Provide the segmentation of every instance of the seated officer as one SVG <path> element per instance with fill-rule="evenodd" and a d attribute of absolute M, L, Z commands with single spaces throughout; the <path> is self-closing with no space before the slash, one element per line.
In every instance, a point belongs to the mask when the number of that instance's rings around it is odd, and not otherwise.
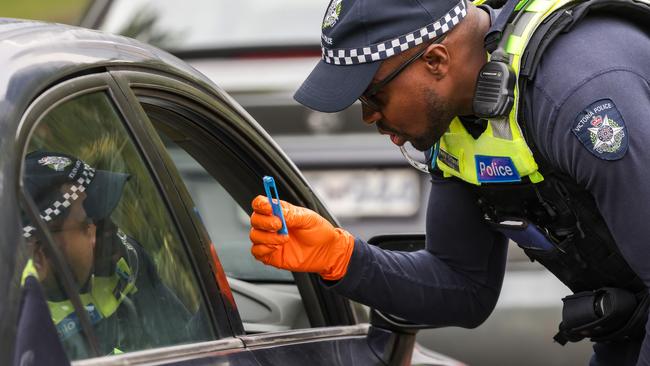
<path fill-rule="evenodd" d="M 27 190 L 35 202 L 56 246 L 64 258 L 80 291 L 80 298 L 92 324 L 102 355 L 172 344 L 182 335 L 184 329 L 175 329 L 168 332 L 148 331 L 147 326 L 166 321 L 171 324 L 188 324 L 192 316 L 177 298 L 161 281 L 150 258 L 136 241 L 123 233 L 112 221 L 110 217 L 120 200 L 128 175 L 94 169 L 81 160 L 65 154 L 38 151 L 27 154 L 24 180 Z M 23 283 L 28 276 L 37 277 L 44 291 L 53 322 L 69 358 L 74 359 L 89 357 L 79 319 L 61 283 L 61 275 L 48 254 L 44 237 L 38 233 L 33 225 L 23 227 L 23 233 L 32 249 L 32 257 L 23 272 Z M 151 309 L 144 313 L 142 309 Z"/>

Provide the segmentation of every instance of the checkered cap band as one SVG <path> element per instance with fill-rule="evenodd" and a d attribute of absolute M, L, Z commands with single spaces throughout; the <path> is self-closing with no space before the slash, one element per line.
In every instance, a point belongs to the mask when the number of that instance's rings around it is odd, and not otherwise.
<path fill-rule="evenodd" d="M 465 0 L 461 0 L 458 4 L 442 17 L 436 21 L 422 28 L 415 31 L 387 41 L 360 48 L 344 49 L 329 49 L 323 46 L 322 49 L 322 57 L 323 61 L 329 64 L 340 65 L 353 65 L 383 60 L 416 46 L 426 41 L 435 39 L 446 33 L 459 23 L 467 15 L 467 7 Z"/>
<path fill-rule="evenodd" d="M 80 177 L 76 180 L 75 184 L 71 185 L 68 191 L 64 193 L 62 197 L 54 202 L 40 213 L 40 217 L 47 222 L 54 220 L 57 216 L 61 214 L 63 210 L 71 205 L 73 201 L 78 200 L 80 192 L 84 192 L 90 183 L 91 183 L 95 173 L 95 170 L 87 164 L 84 163 L 84 168 Z M 29 225 L 23 226 L 23 237 L 27 238 L 31 237 L 36 228 Z"/>

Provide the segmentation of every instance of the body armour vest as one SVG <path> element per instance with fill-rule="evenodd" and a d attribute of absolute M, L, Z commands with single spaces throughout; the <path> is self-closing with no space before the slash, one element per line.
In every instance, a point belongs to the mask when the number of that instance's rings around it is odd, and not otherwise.
<path fill-rule="evenodd" d="M 621 1 L 522 0 L 516 6 L 499 44 L 499 50 L 507 56 L 504 60 L 519 80 L 511 87 L 512 108 L 502 117 L 488 118 L 485 130 L 478 136 L 470 134 L 462 121 L 456 117 L 434 149 L 432 173 L 448 178 L 462 180 L 475 186 L 479 198 L 478 203 L 488 223 L 514 241 L 524 250 L 531 260 L 540 262 L 574 292 L 593 291 L 603 287 L 623 288 L 636 294 L 646 288 L 623 259 L 590 193 L 576 184 L 567 176 L 555 171 L 537 155 L 525 139 L 525 123 L 522 119 L 520 95 L 534 73 L 535 67 L 543 50 L 553 38 L 569 24 L 578 20 L 591 8 L 615 7 L 623 14 L 629 13 L 626 8 L 642 7 L 644 15 L 648 16 L 650 7 Z"/>

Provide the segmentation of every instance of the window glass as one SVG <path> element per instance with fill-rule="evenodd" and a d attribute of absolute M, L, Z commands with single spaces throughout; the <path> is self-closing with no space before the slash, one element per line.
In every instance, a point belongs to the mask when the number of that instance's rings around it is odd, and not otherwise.
<path fill-rule="evenodd" d="M 254 259 L 250 252 L 251 243 L 249 237 L 250 223 L 248 215 L 219 183 L 216 179 L 212 176 L 184 150 L 180 148 L 168 139 L 163 137 L 169 154 L 179 169 L 184 182 L 191 194 L 204 223 L 209 223 L 207 229 L 218 253 L 225 272 L 230 277 L 248 281 L 261 282 L 292 282 L 293 278 L 290 272 L 265 265 Z M 224 171 L 224 174 L 232 174 L 232 171 Z"/>
<path fill-rule="evenodd" d="M 189 101 L 179 99 L 169 95 L 167 99 L 144 97 L 143 108 L 160 136 L 173 162 L 190 194 L 218 255 L 228 279 L 244 329 L 248 333 L 279 331 L 309 327 L 309 321 L 299 292 L 291 272 L 266 265 L 254 259 L 250 252 L 251 244 L 249 237 L 250 226 L 249 215 L 251 210 L 250 203 L 255 196 L 264 193 L 261 177 L 245 162 L 250 151 L 246 151 L 236 139 L 217 127 L 219 123 L 208 118 L 226 118 L 211 114 Z M 230 125 L 236 122 L 229 121 L 223 125 Z M 204 127 L 212 132 L 207 133 Z"/>
<path fill-rule="evenodd" d="M 213 339 L 214 335 L 207 316 L 196 277 L 183 244 L 150 174 L 108 96 L 101 91 L 74 98 L 57 106 L 44 116 L 33 132 L 25 159 L 24 185 L 34 200 L 57 248 L 63 256 L 78 286 L 81 300 L 90 318 L 102 354 L 113 354 L 164 346 Z M 26 220 L 23 230 L 32 255 L 22 275 L 37 277 L 45 292 L 52 319 L 69 359 L 89 358 L 90 353 L 85 344 L 78 317 L 61 286 L 60 277 L 34 225 Z"/>
<path fill-rule="evenodd" d="M 176 138 L 167 126 L 174 126 L 183 123 L 185 117 L 146 103 L 144 108 L 164 143 L 169 154 L 191 195 L 197 210 L 208 232 L 218 254 L 225 272 L 229 277 L 252 282 L 293 282 L 293 277 L 290 272 L 265 265 L 254 259 L 250 252 L 251 243 L 249 237 L 250 225 L 248 213 L 244 209 L 250 210 L 250 202 L 255 195 L 263 191 L 262 181 L 252 171 L 244 167 L 242 162 L 222 145 L 198 141 L 189 133 Z M 203 156 L 204 160 L 209 159 L 210 173 L 202 165 L 194 156 Z M 206 156 L 203 150 L 201 146 L 210 153 Z M 251 180 L 253 185 L 257 190 L 250 188 Z"/>

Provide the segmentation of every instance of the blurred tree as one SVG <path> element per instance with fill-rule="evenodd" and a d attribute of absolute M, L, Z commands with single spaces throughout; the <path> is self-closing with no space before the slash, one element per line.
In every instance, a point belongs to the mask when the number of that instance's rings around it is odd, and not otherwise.
<path fill-rule="evenodd" d="M 137 10 L 124 27 L 116 33 L 129 37 L 137 39 L 143 42 L 165 49 L 173 48 L 175 44 L 177 44 L 182 41 L 183 32 L 179 32 L 175 35 L 170 34 L 169 32 L 161 31 L 159 25 L 157 29 L 157 25 L 160 16 L 154 8 L 150 5 L 144 6 Z"/>
<path fill-rule="evenodd" d="M 2 0 L 0 3 L 0 17 L 20 18 L 42 20 L 70 24 L 75 24 L 85 9 L 90 0 Z"/>

